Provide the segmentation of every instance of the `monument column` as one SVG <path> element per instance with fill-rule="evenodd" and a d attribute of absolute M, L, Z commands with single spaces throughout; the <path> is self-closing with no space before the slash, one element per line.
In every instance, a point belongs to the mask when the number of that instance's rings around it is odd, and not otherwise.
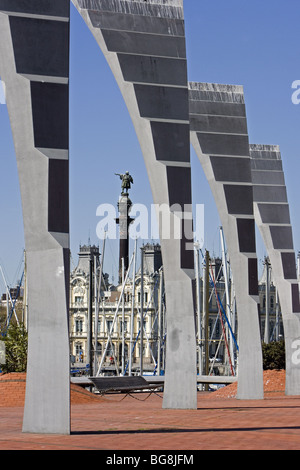
<path fill-rule="evenodd" d="M 133 220 L 129 215 L 132 205 L 128 192 L 133 182 L 133 180 L 128 171 L 124 175 L 118 174 L 122 180 L 122 192 L 119 198 L 118 204 L 119 216 L 116 220 L 116 222 L 119 226 L 120 239 L 119 246 L 119 284 L 122 284 L 122 260 L 124 260 L 124 272 L 126 273 L 128 269 L 129 265 L 129 227 Z"/>

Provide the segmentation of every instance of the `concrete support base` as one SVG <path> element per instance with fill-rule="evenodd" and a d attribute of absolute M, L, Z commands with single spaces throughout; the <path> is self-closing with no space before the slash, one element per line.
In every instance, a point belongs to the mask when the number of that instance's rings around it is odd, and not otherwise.
<path fill-rule="evenodd" d="M 29 331 L 28 361 L 25 403 L 23 425 L 23 432 L 38 433 L 70 434 L 70 380 L 69 345 L 66 339 L 69 335 L 68 326 L 68 300 L 65 289 L 65 282 L 69 268 L 69 252 L 60 248 L 50 250 L 27 252 L 28 278 Z"/>

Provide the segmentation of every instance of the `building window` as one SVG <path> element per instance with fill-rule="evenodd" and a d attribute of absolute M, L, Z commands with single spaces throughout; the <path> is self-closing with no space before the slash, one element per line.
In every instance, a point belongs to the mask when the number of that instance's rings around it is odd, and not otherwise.
<path fill-rule="evenodd" d="M 83 362 L 83 352 L 82 345 L 81 343 L 77 343 L 75 346 L 75 351 L 76 357 L 79 362 Z"/>
<path fill-rule="evenodd" d="M 142 321 L 138 320 L 138 330 L 142 329 L 140 328 L 141 326 L 141 322 Z M 143 322 L 143 326 L 145 330 L 146 327 L 146 320 L 144 319 Z"/>
<path fill-rule="evenodd" d="M 148 292 L 145 292 L 144 295 L 144 304 L 147 304 L 148 302 Z M 139 290 L 138 295 L 138 303 L 141 303 L 141 293 Z"/>
<path fill-rule="evenodd" d="M 75 303 L 78 304 L 83 304 L 83 297 L 81 296 L 75 296 Z"/>
<path fill-rule="evenodd" d="M 83 320 L 79 319 L 76 319 L 75 322 L 75 329 L 76 333 L 82 333 L 83 331 Z"/>
<path fill-rule="evenodd" d="M 124 333 L 128 333 L 129 331 L 128 327 L 129 323 L 128 320 L 125 320 L 124 323 Z M 121 321 L 120 321 L 120 333 L 121 335 L 123 330 L 122 329 L 123 322 Z"/>
<path fill-rule="evenodd" d="M 108 332 L 111 332 L 111 329 L 113 324 L 113 320 L 107 320 L 107 328 Z M 113 331 L 112 332 L 113 334 Z"/>

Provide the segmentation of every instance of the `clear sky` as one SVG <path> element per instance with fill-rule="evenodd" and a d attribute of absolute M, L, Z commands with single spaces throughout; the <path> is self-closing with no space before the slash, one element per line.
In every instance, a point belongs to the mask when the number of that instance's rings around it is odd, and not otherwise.
<path fill-rule="evenodd" d="M 300 121 L 300 105 L 292 104 L 292 83 L 300 78 L 299 46 L 300 42 L 300 0 L 184 0 L 186 29 L 189 81 L 197 81 L 244 85 L 250 143 L 280 145 L 284 167 L 294 233 L 295 250 L 300 249 L 299 193 L 300 147 L 299 127 Z M 96 209 L 100 204 L 111 203 L 116 205 L 120 191 L 120 181 L 114 174 L 129 170 L 135 180 L 130 194 L 132 201 L 150 206 L 153 200 L 140 148 L 127 110 L 113 76 L 96 42 L 72 4 L 71 9 L 70 124 L 70 196 L 71 248 L 73 260 L 76 265 L 79 245 L 91 242 L 102 246 L 96 235 L 96 226 L 100 219 L 96 215 Z M 0 103 L 0 146 L 1 164 L 0 207 L 1 221 L 0 244 L 0 263 L 4 270 L 9 284 L 13 285 L 19 279 L 24 245 L 21 204 L 14 150 L 6 106 Z M 220 255 L 219 227 L 220 223 L 213 198 L 195 153 L 191 150 L 193 173 L 193 202 L 205 205 L 205 247 L 216 255 Z M 105 268 L 116 280 L 118 260 L 118 243 L 109 240 L 106 245 Z M 260 262 L 266 253 L 258 236 L 258 255 Z M 3 287 L 0 279 L 0 292 Z"/>

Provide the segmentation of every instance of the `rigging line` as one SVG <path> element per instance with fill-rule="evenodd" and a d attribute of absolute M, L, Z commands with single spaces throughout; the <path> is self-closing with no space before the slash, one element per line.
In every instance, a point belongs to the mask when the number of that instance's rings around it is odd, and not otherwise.
<path fill-rule="evenodd" d="M 217 325 L 217 324 L 219 320 L 218 316 L 216 316 L 216 320 L 215 320 L 213 329 L 211 333 L 209 344 L 210 344 L 214 341 L 214 337 Z M 225 293 L 224 294 L 225 296 Z"/>
<path fill-rule="evenodd" d="M 226 314 L 225 310 L 221 301 L 218 293 L 216 294 L 215 294 L 217 298 L 216 300 L 220 302 L 221 310 L 222 308 L 223 315 L 229 327 L 231 335 L 232 335 L 235 345 L 238 351 L 239 351 L 239 348 L 236 339 L 229 321 Z M 200 250 L 200 251 L 205 263 L 205 259 L 201 249 Z M 214 285 L 214 283 L 210 275 L 212 285 Z"/>
<path fill-rule="evenodd" d="M 280 323 L 280 319 L 278 315 L 277 321 L 276 319 L 274 326 L 270 340 L 270 341 L 274 341 L 274 337 L 276 332 L 276 329 Z"/>
<path fill-rule="evenodd" d="M 212 266 L 211 267 L 212 275 L 214 286 L 215 292 L 217 299 L 218 308 L 221 321 L 222 328 L 224 336 L 224 339 L 228 356 L 230 364 L 231 372 L 233 376 L 235 375 L 230 354 L 227 338 L 226 337 L 224 324 L 221 312 L 219 297 L 219 296 L 216 290 L 216 285 L 214 281 L 214 278 Z"/>
<path fill-rule="evenodd" d="M 9 317 L 7 320 L 6 327 L 6 329 L 3 335 L 4 336 L 6 336 L 10 323 L 13 313 L 15 313 L 17 322 L 19 326 L 19 322 L 16 314 L 15 309 L 16 302 L 19 296 L 20 290 L 22 283 L 24 275 L 24 270 L 22 274 L 22 275 L 18 288 L 17 292 L 16 297 L 13 302 Z"/>
<path fill-rule="evenodd" d="M 125 288 L 130 271 L 134 255 L 135 254 L 133 254 L 130 261 L 128 269 L 126 273 L 124 281 L 122 285 L 122 289 L 121 292 L 115 312 L 114 316 L 110 330 L 110 337 L 113 333 L 114 325 L 115 325 L 122 298 L 124 294 Z M 109 342 L 107 339 L 105 349 L 102 355 L 101 361 L 98 369 L 97 376 L 99 375 L 106 355 Z"/>
<path fill-rule="evenodd" d="M 8 319 L 7 320 L 8 326 L 11 319 L 12 314 L 14 313 L 18 326 L 19 324 L 19 322 L 16 311 L 15 310 L 15 306 L 17 298 L 19 295 L 21 284 L 23 280 L 24 272 L 23 270 L 23 272 L 19 287 L 17 292 L 17 296 L 14 302 L 13 301 L 10 293 L 10 289 L 5 278 L 3 270 L 1 264 L 0 266 L 0 270 L 4 281 L 6 285 L 6 293 L 7 297 L 11 303 L 12 307 L 12 309 Z"/>
<path fill-rule="evenodd" d="M 157 278 L 155 282 L 155 284 L 150 297 L 147 304 L 146 310 L 144 311 L 143 320 L 144 322 L 144 318 L 145 318 L 150 307 L 151 301 L 154 295 L 154 290 L 158 282 L 159 278 Z M 140 327 L 132 348 L 131 353 L 132 355 L 134 351 L 140 335 L 141 329 L 141 327 Z M 147 343 L 150 348 L 152 357 L 156 365 L 156 362 L 154 358 L 152 349 L 149 342 L 149 338 L 143 324 L 143 329 L 146 334 L 146 337 Z M 127 360 L 127 363 L 124 371 L 124 375 L 125 375 L 129 366 L 129 360 Z M 140 308 L 138 307 L 137 306 L 137 310 L 138 314 L 140 312 Z M 143 300 L 144 299 L 141 299 L 141 303 Z"/>
<path fill-rule="evenodd" d="M 225 312 L 225 310 L 221 302 L 220 301 L 221 310 L 222 308 L 223 315 L 227 323 L 229 328 L 234 341 L 235 345 L 237 349 L 238 352 L 239 350 L 239 349 L 235 336 L 233 332 L 230 324 Z M 218 296 L 219 298 L 219 294 L 217 294 Z"/>
<path fill-rule="evenodd" d="M 17 280 L 18 280 L 18 276 L 22 267 L 23 262 L 24 258 L 24 250 L 22 250 L 22 253 L 21 258 L 17 266 L 16 271 L 13 278 L 13 285 L 16 284 Z"/>
<path fill-rule="evenodd" d="M 223 340 L 223 331 L 217 347 L 213 361 L 211 365 L 211 368 L 209 372 L 209 375 L 212 375 L 213 370 L 215 362 L 219 352 L 222 340 Z"/>
<path fill-rule="evenodd" d="M 10 285 L 10 288 L 12 284 L 11 283 L 5 267 L 3 263 L 0 257 L 0 266 L 3 280 L 6 290 Z"/>
<path fill-rule="evenodd" d="M 161 347 L 161 351 L 162 353 L 165 344 L 166 338 L 166 334 L 165 332 L 163 339 Z M 156 374 L 156 371 L 158 366 L 157 362 L 156 364 L 153 372 L 153 376 L 157 375 Z"/>

